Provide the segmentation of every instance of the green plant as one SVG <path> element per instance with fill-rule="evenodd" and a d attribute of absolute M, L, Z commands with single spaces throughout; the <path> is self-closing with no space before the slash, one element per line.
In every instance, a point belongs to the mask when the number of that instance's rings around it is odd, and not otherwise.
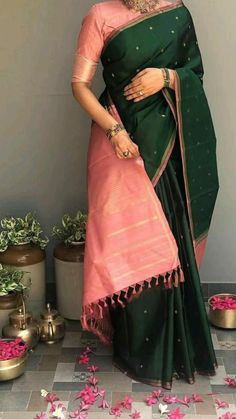
<path fill-rule="evenodd" d="M 24 283 L 24 275 L 28 272 L 20 270 L 17 270 L 12 267 L 6 266 L 2 266 L 0 263 L 0 296 L 8 295 L 9 293 L 16 292 L 22 292 L 27 289 L 28 289 L 31 284 L 31 280 L 29 277 Z"/>
<path fill-rule="evenodd" d="M 79 210 L 74 218 L 73 218 L 68 214 L 64 214 L 62 218 L 62 227 L 54 226 L 52 232 L 52 236 L 56 237 L 57 239 L 61 240 L 67 245 L 71 244 L 73 242 L 79 242 L 84 241 L 86 236 L 86 232 L 87 214 L 84 214 L 80 211 Z"/>
<path fill-rule="evenodd" d="M 0 251 L 3 252 L 7 249 L 9 245 L 18 245 L 24 243 L 32 243 L 39 246 L 42 250 L 46 247 L 49 241 L 49 240 L 45 235 L 44 239 L 41 235 L 42 231 L 39 221 L 35 218 L 37 217 L 32 213 L 30 212 L 23 218 L 6 217 L 1 220 L 1 226 L 4 230 L 0 231 Z"/>

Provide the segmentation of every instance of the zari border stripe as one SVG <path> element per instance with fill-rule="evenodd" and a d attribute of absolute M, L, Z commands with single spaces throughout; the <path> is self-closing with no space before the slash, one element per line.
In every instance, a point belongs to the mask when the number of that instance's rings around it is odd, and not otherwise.
<path fill-rule="evenodd" d="M 190 204 L 190 194 L 188 181 L 187 176 L 186 160 L 184 143 L 183 128 L 182 116 L 181 109 L 181 97 L 180 80 L 177 72 L 175 72 L 175 80 L 174 87 L 176 95 L 176 103 L 178 122 L 179 135 L 181 154 L 182 156 L 183 174 L 184 179 L 186 196 L 187 200 L 187 204 L 189 216 L 190 226 L 192 237 L 193 242 L 195 241 L 194 232 L 193 220 L 191 207 Z"/>
<path fill-rule="evenodd" d="M 112 39 L 113 39 L 120 33 L 129 28 L 133 26 L 137 23 L 144 21 L 149 18 L 178 8 L 184 6 L 183 2 L 182 0 L 178 0 L 176 4 L 174 6 L 172 5 L 168 5 L 158 9 L 158 10 L 146 13 L 145 12 L 145 16 L 141 16 L 136 17 L 129 22 L 129 24 L 126 23 L 120 26 L 110 33 L 106 39 L 102 50 L 102 55 L 104 53 L 106 48 Z"/>
<path fill-rule="evenodd" d="M 152 181 L 153 187 L 155 187 L 166 166 L 168 162 L 169 158 L 171 154 L 175 143 L 177 129 L 176 126 L 170 138 L 170 140 L 163 157 L 160 165 L 153 177 L 151 181 Z"/>

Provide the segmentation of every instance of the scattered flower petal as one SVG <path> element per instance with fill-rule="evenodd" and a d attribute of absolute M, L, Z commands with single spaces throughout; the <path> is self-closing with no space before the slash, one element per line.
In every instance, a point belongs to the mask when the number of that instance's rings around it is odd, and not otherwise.
<path fill-rule="evenodd" d="M 43 397 L 45 397 L 50 393 L 44 389 L 41 389 L 41 396 Z"/>
<path fill-rule="evenodd" d="M 35 418 L 36 419 L 48 419 L 48 417 L 46 413 L 41 412 L 41 413 L 36 415 Z"/>
<path fill-rule="evenodd" d="M 157 399 L 152 397 L 153 396 L 147 396 L 145 400 L 147 405 L 150 406 L 155 405 L 157 403 Z"/>
<path fill-rule="evenodd" d="M 134 410 L 136 411 L 128 416 L 131 417 L 133 419 L 140 419 L 141 417 L 141 413 L 136 410 Z"/>
<path fill-rule="evenodd" d="M 79 360 L 79 364 L 88 364 L 89 362 L 89 356 L 88 358 L 87 354 L 83 354 L 77 359 Z"/>
<path fill-rule="evenodd" d="M 220 416 L 219 419 L 235 419 L 236 417 L 236 413 L 234 413 L 226 412 L 226 413 Z"/>
<path fill-rule="evenodd" d="M 181 399 L 178 399 L 178 402 L 181 404 L 185 405 L 189 407 L 189 403 L 191 399 L 191 398 L 186 395 Z"/>
<path fill-rule="evenodd" d="M 155 398 L 160 399 L 158 398 L 162 396 L 162 390 L 156 390 L 158 391 L 153 391 L 152 393 L 152 397 Z"/>
<path fill-rule="evenodd" d="M 201 395 L 197 393 L 193 393 L 192 396 L 192 401 L 195 402 L 203 402 L 203 400 L 201 396 L 199 396 Z"/>
<path fill-rule="evenodd" d="M 98 383 L 100 381 L 94 376 L 90 377 L 89 376 L 88 383 L 95 387 Z"/>
<path fill-rule="evenodd" d="M 161 402 L 158 407 L 161 415 L 161 417 L 164 413 L 165 414 L 169 412 L 168 407 L 168 405 L 163 405 Z"/>
<path fill-rule="evenodd" d="M 215 402 L 217 406 L 217 408 L 227 408 L 229 407 L 229 403 L 226 402 L 219 399 L 215 399 Z"/>
<path fill-rule="evenodd" d="M 178 400 L 177 396 L 174 396 L 166 395 L 163 397 L 163 401 L 169 404 L 176 403 L 178 402 Z"/>
<path fill-rule="evenodd" d="M 168 413 L 168 418 L 171 419 L 182 419 L 185 415 L 185 414 L 181 412 L 179 407 L 175 409 L 170 411 L 169 415 Z"/>
<path fill-rule="evenodd" d="M 100 370 L 99 369 L 97 366 L 93 365 L 89 365 L 87 368 L 87 370 L 94 373 Z"/>
<path fill-rule="evenodd" d="M 121 416 L 122 412 L 121 408 L 118 406 L 115 406 L 111 407 L 109 414 L 112 415 L 114 415 L 116 418 Z"/>
<path fill-rule="evenodd" d="M 121 402 L 122 407 L 124 407 L 126 409 L 130 410 L 132 407 L 133 399 L 130 397 L 126 395 L 124 399 Z"/>
<path fill-rule="evenodd" d="M 59 400 L 58 396 L 56 394 L 52 393 L 48 392 L 50 393 L 47 393 L 46 398 L 47 401 L 51 403 L 52 403 Z"/>
<path fill-rule="evenodd" d="M 224 381 L 226 381 L 229 386 L 236 387 L 236 380 L 230 377 L 226 377 L 225 376 Z"/>
<path fill-rule="evenodd" d="M 101 402 L 98 407 L 104 409 L 109 408 L 110 407 L 107 401 L 103 398 Z"/>

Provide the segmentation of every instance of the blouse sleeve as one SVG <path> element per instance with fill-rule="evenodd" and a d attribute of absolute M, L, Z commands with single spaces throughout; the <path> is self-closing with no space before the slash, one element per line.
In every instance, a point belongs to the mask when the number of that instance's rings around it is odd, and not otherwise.
<path fill-rule="evenodd" d="M 100 57 L 104 43 L 102 31 L 102 21 L 99 12 L 97 3 L 90 8 L 88 12 L 84 17 L 82 21 L 81 28 L 77 38 L 77 43 L 75 53 L 73 69 L 72 74 L 72 82 L 84 81 L 85 82 L 91 82 L 95 73 Z"/>

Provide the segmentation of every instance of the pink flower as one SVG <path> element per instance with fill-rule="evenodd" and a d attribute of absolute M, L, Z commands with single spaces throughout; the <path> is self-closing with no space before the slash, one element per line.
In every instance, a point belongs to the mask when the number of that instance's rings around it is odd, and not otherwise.
<path fill-rule="evenodd" d="M 90 405 L 94 404 L 95 400 L 95 398 L 94 394 L 90 393 L 87 393 L 83 398 L 84 402 L 89 405 Z"/>
<path fill-rule="evenodd" d="M 104 397 L 106 392 L 105 391 L 104 389 L 100 389 L 97 387 L 95 388 L 94 388 L 93 392 L 95 396 L 96 397 L 101 396 L 99 397 Z"/>
<path fill-rule="evenodd" d="M 92 393 L 92 391 L 90 387 L 86 384 L 84 388 L 82 389 L 84 390 L 82 390 L 75 395 L 75 400 L 80 399 L 78 398 L 82 398 L 89 393 Z"/>
<path fill-rule="evenodd" d="M 192 396 L 192 401 L 195 402 L 203 402 L 203 400 L 201 396 L 197 393 L 193 393 Z"/>
<path fill-rule="evenodd" d="M 104 409 L 109 408 L 109 405 L 107 401 L 103 398 L 101 402 L 98 407 Z"/>
<path fill-rule="evenodd" d="M 141 416 L 140 411 L 139 413 L 136 409 L 135 412 L 129 415 L 132 419 L 137 419 L 141 418 Z"/>
<path fill-rule="evenodd" d="M 177 403 L 178 401 L 178 400 L 177 396 L 174 396 L 166 395 L 163 397 L 163 401 L 168 404 Z"/>
<path fill-rule="evenodd" d="M 177 408 L 175 409 L 169 412 L 171 413 L 168 414 L 168 418 L 171 419 L 182 419 L 185 415 L 185 414 L 181 412 L 179 408 Z"/>
<path fill-rule="evenodd" d="M 95 387 L 98 383 L 99 381 L 94 375 L 93 377 L 91 377 L 88 379 L 88 383 Z"/>
<path fill-rule="evenodd" d="M 59 400 L 59 399 L 57 395 L 53 393 L 48 393 L 46 396 L 46 401 L 52 403 Z"/>
<path fill-rule="evenodd" d="M 87 368 L 87 370 L 94 373 L 100 370 L 99 369 L 97 366 L 93 365 L 89 365 Z"/>
<path fill-rule="evenodd" d="M 88 413 L 86 412 L 80 412 L 79 409 L 75 411 L 70 413 L 69 417 L 71 418 L 78 419 L 87 419 L 88 415 Z"/>
<path fill-rule="evenodd" d="M 145 400 L 147 405 L 150 406 L 155 405 L 157 403 L 157 399 L 152 397 L 153 396 L 147 396 Z"/>
<path fill-rule="evenodd" d="M 57 409 L 61 411 L 61 412 L 66 411 L 66 407 L 61 403 L 55 404 L 54 401 L 51 405 L 50 412 L 51 413 L 55 412 Z"/>
<path fill-rule="evenodd" d="M 162 390 L 156 390 L 158 391 L 153 391 L 152 393 L 152 397 L 155 398 L 159 399 L 159 398 L 162 394 Z"/>
<path fill-rule="evenodd" d="M 234 413 L 226 412 L 226 413 L 219 417 L 219 419 L 235 419 L 236 417 L 236 413 Z"/>
<path fill-rule="evenodd" d="M 217 406 L 217 408 L 228 408 L 229 406 L 230 405 L 226 402 L 219 399 L 215 399 L 215 402 Z"/>
<path fill-rule="evenodd" d="M 79 364 L 88 364 L 89 362 L 89 356 L 88 358 L 87 354 L 82 354 L 81 356 L 80 354 L 79 360 Z"/>
<path fill-rule="evenodd" d="M 81 411 L 88 410 L 90 406 L 90 404 L 86 404 L 83 399 L 80 403 L 80 409 Z"/>
<path fill-rule="evenodd" d="M 126 409 L 130 410 L 132 407 L 133 399 L 126 395 L 124 399 L 121 401 L 121 405 Z"/>
<path fill-rule="evenodd" d="M 227 382 L 229 386 L 236 387 L 236 380 L 230 377 L 225 377 L 224 380 L 225 381 Z"/>
<path fill-rule="evenodd" d="M 186 395 L 182 398 L 184 399 L 178 399 L 178 402 L 189 407 L 189 403 L 191 399 L 191 398 Z"/>
<path fill-rule="evenodd" d="M 36 415 L 35 418 L 36 419 L 47 419 L 48 417 L 46 413 L 41 412 L 41 413 Z"/>
<path fill-rule="evenodd" d="M 122 412 L 121 408 L 118 406 L 115 406 L 111 407 L 109 414 L 112 415 L 114 415 L 116 418 L 121 416 Z"/>
<path fill-rule="evenodd" d="M 92 352 L 92 349 L 91 348 L 87 346 L 85 352 L 86 353 L 88 354 Z"/>

